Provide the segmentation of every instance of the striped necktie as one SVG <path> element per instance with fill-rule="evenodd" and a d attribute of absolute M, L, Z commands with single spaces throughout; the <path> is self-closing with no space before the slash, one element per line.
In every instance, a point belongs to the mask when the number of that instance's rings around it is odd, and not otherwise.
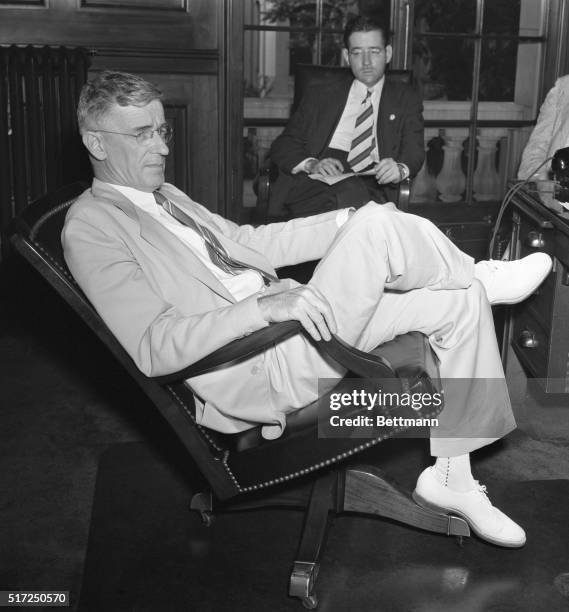
<path fill-rule="evenodd" d="M 156 190 L 153 194 L 157 203 L 173 217 L 181 223 L 195 231 L 204 241 L 206 249 L 212 262 L 222 270 L 233 275 L 235 275 L 246 270 L 253 270 L 258 272 L 262 276 L 264 284 L 268 285 L 279 280 L 276 276 L 254 266 L 239 261 L 231 257 L 214 233 L 206 227 L 197 222 L 189 215 L 160 192 Z"/>
<path fill-rule="evenodd" d="M 375 148 L 375 137 L 373 133 L 374 124 L 373 107 L 371 100 L 371 91 L 368 90 L 366 97 L 362 102 L 363 107 L 356 120 L 354 131 L 354 135 L 347 160 L 350 166 L 354 172 L 361 172 L 374 162 L 371 155 Z"/>

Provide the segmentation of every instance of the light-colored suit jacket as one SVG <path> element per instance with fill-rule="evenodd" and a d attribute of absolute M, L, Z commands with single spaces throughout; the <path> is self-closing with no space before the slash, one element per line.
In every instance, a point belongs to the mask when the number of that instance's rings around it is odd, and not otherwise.
<path fill-rule="evenodd" d="M 520 166 L 518 172 L 518 178 L 523 179 L 529 178 L 546 159 L 554 154 L 556 150 L 569 146 L 569 75 L 558 79 L 553 87 L 548 93 L 541 107 L 537 122 L 523 152 Z M 539 171 L 540 178 L 547 178 L 552 163 L 548 161 Z"/>
<path fill-rule="evenodd" d="M 109 185 L 95 179 L 91 188 L 83 193 L 68 211 L 62 237 L 66 261 L 74 277 L 105 322 L 144 374 L 154 376 L 175 372 L 191 364 L 227 343 L 268 325 L 258 311 L 256 294 L 237 303 L 218 279 L 208 270 L 191 249 L 154 219 Z M 172 185 L 166 184 L 160 189 L 163 193 L 216 235 L 234 258 L 273 273 L 275 268 L 321 258 L 337 233 L 337 211 L 255 228 L 249 225 L 240 226 L 208 211 Z M 264 353 L 227 368 L 191 379 L 190 385 L 198 399 L 198 421 L 220 431 L 235 432 L 263 423 L 284 426 L 284 416 L 272 406 L 270 378 Z"/>

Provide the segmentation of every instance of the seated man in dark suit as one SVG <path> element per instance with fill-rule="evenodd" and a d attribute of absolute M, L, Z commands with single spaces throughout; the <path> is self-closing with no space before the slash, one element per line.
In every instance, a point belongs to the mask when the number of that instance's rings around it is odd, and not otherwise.
<path fill-rule="evenodd" d="M 282 134 L 273 143 L 269 155 L 279 168 L 279 175 L 271 192 L 271 215 L 287 214 L 296 217 L 348 206 L 358 207 L 372 200 L 381 203 L 396 200 L 397 184 L 407 177 L 417 175 L 424 161 L 423 110 L 421 98 L 409 85 L 387 79 L 384 73 L 392 55 L 388 28 L 364 17 L 356 17 L 345 28 L 343 54 L 351 69 L 346 75 L 323 87 L 313 87 L 306 93 Z M 331 185 L 308 177 L 312 173 L 333 177 L 346 172 L 366 172 L 366 176 L 355 176 Z"/>

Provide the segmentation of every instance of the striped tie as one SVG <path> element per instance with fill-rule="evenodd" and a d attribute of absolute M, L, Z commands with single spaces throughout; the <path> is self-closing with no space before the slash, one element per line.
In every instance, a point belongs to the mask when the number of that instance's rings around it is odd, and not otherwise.
<path fill-rule="evenodd" d="M 354 172 L 359 172 L 363 170 L 373 163 L 371 155 L 375 148 L 375 137 L 373 133 L 374 124 L 373 109 L 371 98 L 371 91 L 368 90 L 367 94 L 362 103 L 363 108 L 356 120 L 354 131 L 354 135 L 347 160 L 349 164 Z"/>
<path fill-rule="evenodd" d="M 258 272 L 262 277 L 265 285 L 269 285 L 271 281 L 275 282 L 279 280 L 276 276 L 254 266 L 239 261 L 230 256 L 226 249 L 212 231 L 208 228 L 198 223 L 159 191 L 153 192 L 156 202 L 173 217 L 181 223 L 195 231 L 199 236 L 203 238 L 207 252 L 212 262 L 222 270 L 233 275 L 235 275 L 246 270 L 253 270 Z"/>

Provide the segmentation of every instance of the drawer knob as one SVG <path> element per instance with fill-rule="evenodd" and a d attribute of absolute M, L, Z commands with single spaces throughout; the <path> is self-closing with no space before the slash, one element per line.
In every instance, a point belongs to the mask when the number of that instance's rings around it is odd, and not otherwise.
<path fill-rule="evenodd" d="M 536 337 L 535 333 L 528 330 L 525 330 L 521 332 L 518 340 L 518 344 L 523 348 L 534 349 L 538 347 L 539 343 Z"/>
<path fill-rule="evenodd" d="M 545 247 L 545 241 L 542 234 L 534 230 L 528 232 L 527 237 L 527 245 L 532 248 L 541 249 Z"/>

